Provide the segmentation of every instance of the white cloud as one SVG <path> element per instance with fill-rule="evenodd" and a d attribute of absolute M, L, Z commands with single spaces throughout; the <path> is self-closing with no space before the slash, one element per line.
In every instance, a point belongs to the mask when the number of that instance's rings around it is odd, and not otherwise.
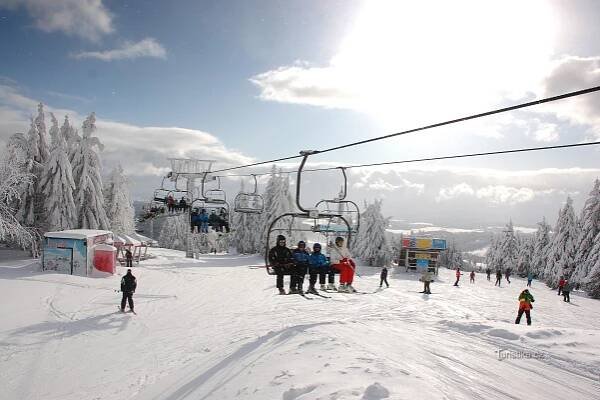
<path fill-rule="evenodd" d="M 46 32 L 55 32 L 59 31 L 69 35 L 77 36 L 93 41 L 97 41 L 104 35 L 112 33 L 114 30 L 112 23 L 112 14 L 106 9 L 101 0 L 0 0 L 0 8 L 16 9 L 22 7 L 26 10 L 32 19 L 35 27 Z"/>
<path fill-rule="evenodd" d="M 478 189 L 475 194 L 476 198 L 487 200 L 494 204 L 506 203 L 511 205 L 531 201 L 538 193 L 529 188 L 524 187 L 518 188 L 510 187 L 502 185 L 496 186 L 488 186 Z M 545 193 L 544 191 L 539 193 Z"/>
<path fill-rule="evenodd" d="M 440 188 L 438 195 L 436 199 L 438 201 L 453 199 L 460 196 L 465 195 L 474 195 L 475 192 L 472 187 L 468 184 L 463 182 L 463 183 L 458 184 L 451 187 L 444 187 Z"/>
<path fill-rule="evenodd" d="M 79 59 L 92 58 L 104 61 L 109 61 L 127 59 L 133 59 L 147 57 L 165 59 L 167 56 L 165 48 L 153 38 L 146 38 L 136 43 L 130 42 L 125 42 L 120 48 L 102 51 L 81 52 L 71 56 L 74 58 Z"/>

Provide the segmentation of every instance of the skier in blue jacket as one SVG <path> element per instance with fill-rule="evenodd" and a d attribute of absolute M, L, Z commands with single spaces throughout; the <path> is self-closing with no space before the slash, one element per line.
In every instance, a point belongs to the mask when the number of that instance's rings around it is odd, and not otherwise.
<path fill-rule="evenodd" d="M 318 274 L 322 291 L 325 289 L 325 285 L 326 275 L 329 274 L 329 282 L 332 286 L 334 283 L 334 275 L 331 270 L 330 263 L 326 256 L 321 253 L 321 244 L 317 243 L 313 244 L 313 251 L 309 259 L 309 286 L 308 293 L 316 293 L 315 286 Z"/>
<path fill-rule="evenodd" d="M 303 288 L 304 277 L 307 271 L 309 265 L 309 261 L 310 255 L 306 249 L 306 245 L 304 241 L 299 241 L 296 249 L 292 252 L 295 264 L 290 279 L 290 293 L 303 293 Z"/>

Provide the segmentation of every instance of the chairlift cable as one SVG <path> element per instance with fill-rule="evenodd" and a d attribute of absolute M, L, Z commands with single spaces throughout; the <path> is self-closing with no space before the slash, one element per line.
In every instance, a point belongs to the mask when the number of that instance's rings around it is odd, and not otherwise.
<path fill-rule="evenodd" d="M 538 105 L 587 94 L 600 91 L 600 85 L 592 87 L 545 98 L 489 111 L 449 120 L 420 127 L 406 130 L 399 132 L 372 138 L 337 146 L 321 150 L 315 150 L 312 154 L 319 154 L 333 151 L 355 146 L 416 132 L 467 121 L 488 116 Z M 284 157 L 272 160 L 259 162 L 212 171 L 212 173 L 216 173 L 257 166 L 267 164 L 299 158 L 304 155 L 293 155 L 295 156 Z"/>

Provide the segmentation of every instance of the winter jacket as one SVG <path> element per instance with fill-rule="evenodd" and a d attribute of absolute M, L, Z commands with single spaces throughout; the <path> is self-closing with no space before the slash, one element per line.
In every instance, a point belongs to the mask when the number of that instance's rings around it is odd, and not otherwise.
<path fill-rule="evenodd" d="M 559 282 L 558 286 L 562 288 L 563 287 L 564 287 L 566 282 L 565 279 L 560 279 Z"/>
<path fill-rule="evenodd" d="M 518 300 L 519 300 L 520 304 L 519 305 L 519 309 L 526 310 L 530 310 L 533 308 L 531 303 L 535 301 L 531 293 L 523 291 L 519 296 Z"/>
<path fill-rule="evenodd" d="M 134 276 L 129 272 L 122 278 L 121 283 L 121 292 L 130 293 L 135 292 L 137 286 L 137 282 L 135 276 Z"/>
<path fill-rule="evenodd" d="M 302 250 L 298 248 L 293 250 L 293 255 L 294 261 L 295 261 L 297 265 L 308 266 L 310 257 L 310 254 L 305 250 L 306 249 Z"/>
<path fill-rule="evenodd" d="M 474 279 L 475 277 L 475 273 L 473 270 L 470 274 L 470 278 Z"/>
<path fill-rule="evenodd" d="M 330 255 L 330 261 L 331 265 L 339 264 L 342 259 L 350 259 L 351 255 L 349 251 L 346 246 L 339 247 L 336 245 L 331 246 L 329 253 Z"/>
<path fill-rule="evenodd" d="M 497 279 L 501 279 L 502 278 L 502 274 L 501 270 L 498 270 L 497 269 L 496 274 Z"/>
<path fill-rule="evenodd" d="M 209 219 L 208 214 L 204 213 L 202 213 L 198 215 L 198 221 L 201 223 L 208 223 Z"/>
<path fill-rule="evenodd" d="M 456 270 L 456 278 L 460 278 L 461 274 L 460 270 Z"/>
<path fill-rule="evenodd" d="M 328 268 L 329 266 L 329 261 L 328 261 L 326 256 L 323 254 L 319 252 L 313 252 L 309 257 L 309 264 L 311 269 L 323 270 Z"/>
<path fill-rule="evenodd" d="M 276 245 L 275 247 L 271 248 L 268 255 L 269 263 L 275 267 L 285 266 L 286 267 L 291 265 L 289 264 L 293 264 L 294 260 L 292 253 L 287 247 L 283 246 Z"/>
<path fill-rule="evenodd" d="M 220 220 L 218 215 L 212 212 L 208 218 L 208 222 L 211 226 L 215 226 L 215 227 L 219 225 L 219 220 Z"/>
<path fill-rule="evenodd" d="M 573 290 L 574 286 L 574 284 L 568 281 L 566 281 L 562 289 L 563 294 L 565 292 L 569 292 Z"/>
<path fill-rule="evenodd" d="M 133 258 L 132 253 L 130 250 L 127 250 L 125 253 L 125 255 L 126 259 L 131 260 Z"/>
<path fill-rule="evenodd" d="M 388 272 L 387 268 L 386 267 L 382 267 L 384 268 L 381 270 L 380 278 L 383 279 L 387 278 Z"/>
<path fill-rule="evenodd" d="M 423 273 L 421 279 L 422 282 L 430 282 L 432 281 L 432 277 L 430 272 L 427 270 L 424 272 Z"/>
<path fill-rule="evenodd" d="M 527 279 L 530 281 L 531 281 L 535 278 L 533 278 L 533 275 L 534 274 L 530 273 L 527 275 Z"/>

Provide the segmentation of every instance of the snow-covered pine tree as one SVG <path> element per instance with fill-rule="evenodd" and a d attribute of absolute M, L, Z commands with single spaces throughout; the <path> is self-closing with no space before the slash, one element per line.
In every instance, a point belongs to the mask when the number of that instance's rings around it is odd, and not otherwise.
<path fill-rule="evenodd" d="M 486 251 L 485 262 L 490 269 L 495 270 L 502 267 L 499 257 L 499 237 L 493 234 L 490 240 L 490 245 Z"/>
<path fill-rule="evenodd" d="M 73 165 L 74 158 L 81 141 L 81 138 L 74 127 L 70 123 L 68 116 L 65 116 L 63 123 L 60 129 L 60 133 L 63 138 L 67 144 L 67 151 L 69 156 L 69 160 Z"/>
<path fill-rule="evenodd" d="M 544 274 L 544 278 L 548 286 L 555 288 L 557 287 L 560 276 L 564 276 L 569 277 L 573 270 L 576 251 L 576 243 L 578 236 L 578 226 L 572 205 L 572 201 L 569 196 L 565 205 L 562 209 L 561 207 L 548 254 L 547 263 Z"/>
<path fill-rule="evenodd" d="M 543 279 L 547 262 L 548 251 L 551 242 L 550 233 L 551 228 L 544 219 L 536 225 L 539 225 L 534 235 L 533 242 L 533 250 L 531 260 L 531 266 L 533 274 L 539 279 Z"/>
<path fill-rule="evenodd" d="M 135 214 L 131 199 L 128 181 L 120 164 L 118 164 L 111 173 L 105 185 L 104 192 L 106 214 L 109 222 L 111 231 L 116 234 L 123 234 L 128 235 L 134 233 L 135 229 L 134 214 Z"/>
<path fill-rule="evenodd" d="M 46 213 L 46 227 L 50 230 L 62 230 L 75 228 L 77 223 L 77 217 L 73 194 L 75 190 L 75 184 L 72 175 L 72 168 L 68 158 L 67 145 L 59 130 L 58 122 L 51 112 L 51 117 L 52 125 L 50 131 L 51 141 L 51 151 L 42 176 L 41 186 L 44 197 L 44 205 Z"/>
<path fill-rule="evenodd" d="M 389 224 L 389 218 L 385 218 L 382 214 L 382 200 L 376 200 L 370 204 L 365 204 L 365 210 L 361 216 L 361 222 L 357 236 L 351 245 L 352 254 L 356 257 L 361 259 L 369 265 L 379 267 L 385 265 L 389 265 L 391 262 L 392 254 L 390 245 L 386 236 L 386 229 Z"/>
<path fill-rule="evenodd" d="M 599 248 L 594 249 L 595 253 L 588 262 L 589 255 L 593 249 L 594 245 L 598 243 L 600 231 L 600 180 L 596 179 L 593 187 L 583 207 L 580 218 L 580 228 L 579 237 L 577 241 L 577 252 L 575 258 L 575 269 L 571 277 L 572 282 L 578 284 L 583 284 L 597 260 Z"/>
<path fill-rule="evenodd" d="M 499 261 L 501 262 L 501 266 L 505 269 L 510 269 L 515 272 L 517 262 L 518 254 L 518 249 L 517 240 L 515 236 L 512 221 L 509 221 L 499 240 L 498 251 Z"/>
<path fill-rule="evenodd" d="M 38 257 L 38 244 L 40 237 L 35 229 L 22 226 L 15 216 L 16 212 L 14 205 L 18 205 L 22 187 L 31 185 L 34 179 L 34 175 L 25 171 L 25 167 L 21 164 L 25 162 L 23 159 L 15 158 L 10 159 L 5 155 L 0 158 L 0 242 L 5 242 L 17 245 L 25 249 L 29 249 L 34 257 Z"/>
<path fill-rule="evenodd" d="M 110 227 L 104 207 L 104 200 L 102 190 L 102 183 L 100 158 L 95 148 L 102 150 L 103 146 L 97 137 L 91 136 L 96 129 L 95 124 L 95 113 L 91 113 L 82 124 L 83 137 L 75 150 L 72 164 L 74 178 L 77 188 L 75 200 L 77 208 L 78 218 L 78 227 L 85 229 L 109 229 Z"/>
<path fill-rule="evenodd" d="M 34 124 L 36 125 L 38 137 L 37 139 L 39 151 L 40 159 L 40 164 L 44 165 L 49 157 L 49 148 L 46 136 L 46 128 L 43 103 L 38 103 L 38 114 L 34 120 Z"/>
<path fill-rule="evenodd" d="M 531 263 L 534 246 L 534 238 L 529 236 L 517 236 L 519 245 L 518 255 L 516 263 L 516 273 L 522 276 L 525 276 L 532 271 Z"/>
<path fill-rule="evenodd" d="M 185 251 L 187 246 L 187 235 L 189 231 L 189 217 L 188 213 L 182 213 L 182 214 L 166 217 L 166 220 L 163 224 L 159 236 L 159 245 L 160 247 L 178 250 Z"/>
<path fill-rule="evenodd" d="M 454 269 L 457 267 L 463 267 L 463 259 L 462 252 L 458 250 L 454 241 L 452 241 L 446 250 L 440 253 L 437 261 L 439 267 L 444 267 L 450 269 Z"/>
<path fill-rule="evenodd" d="M 233 229 L 231 245 L 236 248 L 237 252 L 240 254 L 254 254 L 259 252 L 259 250 L 256 246 L 256 241 L 255 237 L 258 223 L 258 215 L 254 214 L 235 212 L 233 218 Z M 240 192 L 244 192 L 244 181 L 241 182 Z"/>
<path fill-rule="evenodd" d="M 24 181 L 20 189 L 20 206 L 17 214 L 17 218 L 21 224 L 29 226 L 35 226 L 37 210 L 36 204 L 39 180 L 41 165 L 42 167 L 39 145 L 39 136 L 36 125 L 32 119 L 30 123 L 30 128 L 26 136 L 27 145 L 27 149 L 23 166 L 23 171 L 31 176 L 31 180 Z"/>

